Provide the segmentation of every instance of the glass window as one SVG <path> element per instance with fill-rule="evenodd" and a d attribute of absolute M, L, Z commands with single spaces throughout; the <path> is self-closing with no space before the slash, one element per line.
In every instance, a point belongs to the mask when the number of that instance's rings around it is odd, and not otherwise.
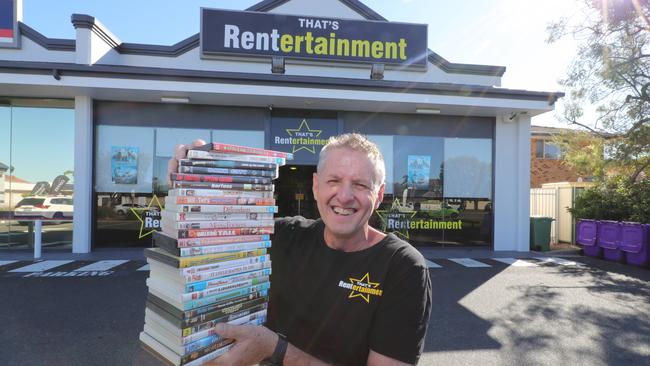
<path fill-rule="evenodd" d="M 63 208 L 58 206 L 64 197 L 71 197 L 73 193 L 74 145 L 74 111 L 69 108 L 52 108 L 22 107 L 9 105 L 0 107 L 0 215 L 4 215 L 6 219 L 0 218 L 0 248 L 27 248 L 33 246 L 33 223 L 35 219 L 45 220 L 42 229 L 42 243 L 44 247 L 70 249 L 72 242 L 72 208 Z M 9 220 L 9 214 L 15 214 L 19 220 Z M 41 105 L 40 101 L 32 100 L 29 105 Z"/>
<path fill-rule="evenodd" d="M 560 158 L 560 148 L 556 145 L 549 142 L 545 142 L 544 145 L 544 158 L 546 159 L 559 160 Z"/>
<path fill-rule="evenodd" d="M 543 159 L 544 157 L 544 141 L 542 140 L 536 140 L 536 158 L 539 159 Z"/>
<path fill-rule="evenodd" d="M 392 172 L 392 192 L 387 192 L 384 199 L 371 224 L 387 232 L 392 232 L 416 245 L 428 244 L 445 245 L 490 245 L 492 234 L 492 214 L 491 210 L 492 184 L 492 139 L 478 138 L 450 138 L 430 136 L 393 136 L 392 152 L 386 155 L 391 157 L 386 162 Z M 387 144 L 385 143 L 379 147 L 385 152 Z M 374 141 L 379 140 L 373 136 Z"/>

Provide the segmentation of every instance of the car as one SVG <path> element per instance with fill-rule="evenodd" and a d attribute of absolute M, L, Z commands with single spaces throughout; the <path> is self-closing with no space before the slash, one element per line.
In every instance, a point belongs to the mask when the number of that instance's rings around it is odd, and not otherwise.
<path fill-rule="evenodd" d="M 145 208 L 146 206 L 138 204 L 130 203 L 125 203 L 117 205 L 113 208 L 113 210 L 118 216 L 124 216 L 131 212 L 131 208 L 139 209 L 141 208 Z"/>
<path fill-rule="evenodd" d="M 441 203 L 440 201 L 432 200 L 429 200 L 420 202 L 420 212 L 427 214 L 431 218 L 439 219 L 443 219 L 457 220 L 459 216 L 459 211 L 455 208 L 446 203 Z"/>
<path fill-rule="evenodd" d="M 14 216 L 50 219 L 57 219 L 61 220 L 66 219 L 72 219 L 74 209 L 73 202 L 73 198 L 69 196 L 31 196 L 23 198 L 15 207 L 14 212 Z M 28 221 L 20 221 L 19 224 L 24 225 L 30 222 Z"/>

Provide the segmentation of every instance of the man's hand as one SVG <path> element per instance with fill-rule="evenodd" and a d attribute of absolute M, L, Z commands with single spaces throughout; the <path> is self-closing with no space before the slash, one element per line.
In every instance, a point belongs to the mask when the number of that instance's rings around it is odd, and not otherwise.
<path fill-rule="evenodd" d="M 168 185 L 171 186 L 171 173 L 176 173 L 178 170 L 179 160 L 185 158 L 188 150 L 193 147 L 199 147 L 205 145 L 206 143 L 204 140 L 198 139 L 193 141 L 190 145 L 186 145 L 182 144 L 176 146 L 174 151 L 174 156 L 171 157 L 168 163 L 167 180 Z"/>
<path fill-rule="evenodd" d="M 243 366 L 253 365 L 272 355 L 278 340 L 278 335 L 266 327 L 260 326 L 240 325 L 240 326 L 221 323 L 215 327 L 216 332 L 223 338 L 235 339 L 234 345 L 228 352 L 205 365 L 211 366 L 220 366 L 224 365 Z"/>

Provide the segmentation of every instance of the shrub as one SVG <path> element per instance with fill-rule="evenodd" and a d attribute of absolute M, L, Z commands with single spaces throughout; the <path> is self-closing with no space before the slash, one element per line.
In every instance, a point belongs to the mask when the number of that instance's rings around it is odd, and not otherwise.
<path fill-rule="evenodd" d="M 632 184 L 628 184 L 623 177 L 609 179 L 606 183 L 605 182 L 584 191 L 576 198 L 573 208 L 569 210 L 576 219 L 589 219 L 623 221 L 631 221 L 645 223 L 650 222 L 650 178 L 646 177 L 639 180 Z"/>

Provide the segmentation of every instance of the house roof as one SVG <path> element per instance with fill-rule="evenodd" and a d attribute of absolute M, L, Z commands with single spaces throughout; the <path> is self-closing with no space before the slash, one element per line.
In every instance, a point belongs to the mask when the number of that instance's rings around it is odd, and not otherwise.
<path fill-rule="evenodd" d="M 5 171 L 9 170 L 9 167 L 6 165 L 0 162 L 0 170 Z"/>
<path fill-rule="evenodd" d="M 565 132 L 577 131 L 575 129 L 565 128 L 550 127 L 542 126 L 531 125 L 530 132 L 531 130 L 531 135 L 542 136 L 550 136 Z"/>
<path fill-rule="evenodd" d="M 32 182 L 27 181 L 17 177 L 10 175 L 5 176 L 5 182 L 20 183 L 25 183 L 29 184 Z"/>

